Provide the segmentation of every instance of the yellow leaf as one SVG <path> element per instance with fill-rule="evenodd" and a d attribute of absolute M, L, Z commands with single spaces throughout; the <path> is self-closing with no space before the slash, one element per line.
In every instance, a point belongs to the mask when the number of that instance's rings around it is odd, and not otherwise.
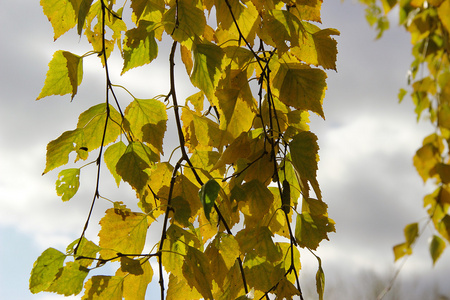
<path fill-rule="evenodd" d="M 121 141 L 118 142 L 108 147 L 104 153 L 104 159 L 107 166 L 109 170 L 113 176 L 117 185 L 118 187 L 119 185 L 121 180 L 121 176 L 117 173 L 116 166 L 120 158 L 125 152 L 127 148 L 127 146 Z"/>
<path fill-rule="evenodd" d="M 82 130 L 83 145 L 87 150 L 89 152 L 96 149 L 102 145 L 106 145 L 115 141 L 122 132 L 120 125 L 122 118 L 115 108 L 110 105 L 109 108 L 109 118 L 108 116 L 106 103 L 101 103 L 90 108 L 81 114 L 80 114 L 77 125 L 78 129 Z M 105 125 L 107 121 L 107 127 L 105 132 Z M 82 157 L 79 154 L 79 158 L 86 159 Z M 103 138 L 103 133 L 106 136 Z"/>
<path fill-rule="evenodd" d="M 268 211 L 270 208 L 274 199 L 272 194 L 267 187 L 258 180 L 254 180 L 245 183 L 242 187 L 245 194 L 245 200 L 239 202 L 239 208 L 245 216 L 253 220 L 260 221 Z"/>
<path fill-rule="evenodd" d="M 136 191 L 140 192 L 144 188 L 148 181 L 149 177 L 145 170 L 159 160 L 159 156 L 150 149 L 149 147 L 142 143 L 138 142 L 131 142 L 122 156 L 121 156 L 116 165 L 116 169 L 117 173 L 121 176 L 123 180 L 129 183 Z"/>
<path fill-rule="evenodd" d="M 282 256 L 281 248 L 276 244 L 274 243 L 272 238 L 273 234 L 268 227 L 263 226 L 259 227 L 247 227 L 240 231 L 236 235 L 236 239 L 238 242 L 241 250 L 243 254 L 246 254 L 254 252 L 260 257 L 264 257 L 266 261 L 273 262 L 279 261 Z"/>
<path fill-rule="evenodd" d="M 76 13 L 71 0 L 41 0 L 40 3 L 43 8 L 44 13 L 47 17 L 52 25 L 54 32 L 54 38 L 55 40 L 63 34 L 72 28 L 77 24 L 76 20 L 77 18 Z"/>
<path fill-rule="evenodd" d="M 244 264 L 244 271 L 246 275 L 247 282 L 250 286 L 255 288 L 255 298 L 258 299 L 267 291 L 273 287 L 284 275 L 284 269 L 281 264 L 282 263 L 275 265 L 271 263 L 265 258 L 255 255 L 255 253 L 249 253 L 246 257 Z"/>
<path fill-rule="evenodd" d="M 133 137 L 138 140 L 150 144 L 161 153 L 163 154 L 163 147 L 162 149 L 164 135 L 166 130 L 167 116 L 165 104 L 155 99 L 148 99 L 144 100 L 136 99 L 129 104 L 125 111 L 125 128 L 130 131 Z"/>
<path fill-rule="evenodd" d="M 275 290 L 276 292 L 277 298 L 284 299 L 293 299 L 292 297 L 300 294 L 299 290 L 289 281 L 288 281 L 286 277 L 283 277 L 277 285 Z"/>
<path fill-rule="evenodd" d="M 274 87 L 278 90 L 280 100 L 287 105 L 288 105 L 300 110 L 309 110 L 318 114 L 323 118 L 325 118 L 322 108 L 323 99 L 325 95 L 326 85 L 325 80 L 327 76 L 325 72 L 319 69 L 314 69 L 306 65 L 297 63 L 287 63 L 281 65 L 274 79 Z"/>
<path fill-rule="evenodd" d="M 441 255 L 445 249 L 446 248 L 446 244 L 444 240 L 442 240 L 439 236 L 435 235 L 433 235 L 433 237 L 430 242 L 429 245 L 429 251 L 433 261 L 433 265 L 434 265 Z"/>
<path fill-rule="evenodd" d="M 121 266 L 124 259 L 129 262 L 125 265 L 132 265 L 131 269 L 126 267 L 125 268 L 121 267 L 116 273 L 115 275 L 120 277 L 124 277 L 123 286 L 123 297 L 127 300 L 144 300 L 146 293 L 148 285 L 152 280 L 153 275 L 153 271 L 149 262 L 147 259 L 132 260 L 132 259 L 125 257 L 121 257 Z"/>
<path fill-rule="evenodd" d="M 448 32 L 450 32 L 450 1 L 448 0 L 443 1 L 441 4 L 437 9 L 439 18 L 447 31 Z"/>
<path fill-rule="evenodd" d="M 183 122 L 183 131 L 185 134 L 185 138 L 187 145 L 192 152 L 194 149 L 201 150 L 210 150 L 212 146 L 218 148 L 222 139 L 222 133 L 217 123 L 204 116 L 199 116 L 191 111 L 189 108 L 183 107 L 182 114 L 181 118 Z"/>
<path fill-rule="evenodd" d="M 112 208 L 107 210 L 105 216 L 100 220 L 101 229 L 99 233 L 100 240 L 99 245 L 103 248 L 100 252 L 102 257 L 106 259 L 116 256 L 117 252 L 124 254 L 140 254 L 144 247 L 148 224 L 147 221 L 147 214 L 132 212 L 128 209 L 124 209 Z"/>
<path fill-rule="evenodd" d="M 307 180 L 311 183 L 318 199 L 320 200 L 322 199 L 320 190 L 316 175 L 318 167 L 318 153 L 319 147 L 317 143 L 317 139 L 316 135 L 309 131 L 305 131 L 295 135 L 289 145 L 291 158 L 292 158 L 292 163 L 296 171 L 302 179 Z"/>
<path fill-rule="evenodd" d="M 67 262 L 65 266 L 60 269 L 54 280 L 50 286 L 45 290 L 48 292 L 54 292 L 66 296 L 75 295 L 79 294 L 82 290 L 84 281 L 90 270 L 83 266 L 78 262 Z"/>
<path fill-rule="evenodd" d="M 186 46 L 190 49 L 193 40 L 197 37 L 202 35 L 204 31 L 206 23 L 206 19 L 203 10 L 197 7 L 188 0 L 178 0 L 176 7 L 175 5 L 167 11 L 165 13 L 163 17 L 165 31 L 175 40 Z"/>
<path fill-rule="evenodd" d="M 83 77 L 83 70 L 82 57 L 78 56 L 66 51 L 58 50 L 54 54 L 52 59 L 49 64 L 49 69 L 47 73 L 44 85 L 37 99 L 38 100 L 50 95 L 63 95 L 71 93 L 71 100 L 76 95 L 78 86 L 80 85 Z"/>
<path fill-rule="evenodd" d="M 297 16 L 300 20 L 311 21 L 317 22 L 321 23 L 320 11 L 323 0 L 297 0 L 293 5 L 289 7 L 289 11 L 293 14 Z"/>
<path fill-rule="evenodd" d="M 29 288 L 32 293 L 37 293 L 46 290 L 52 283 L 55 279 L 59 272 L 59 270 L 63 265 L 64 261 L 66 257 L 63 253 L 53 248 L 48 248 L 40 255 L 34 264 L 31 273 L 29 284 Z"/>
<path fill-rule="evenodd" d="M 62 170 L 58 175 L 58 179 L 56 182 L 56 189 L 58 196 L 61 196 L 63 201 L 67 201 L 71 199 L 76 193 L 79 187 L 79 183 L 80 169 L 78 168 L 69 168 L 71 169 Z"/>
<path fill-rule="evenodd" d="M 123 53 L 124 63 L 121 75 L 133 68 L 147 64 L 157 57 L 158 53 L 158 46 L 155 40 L 155 29 L 158 26 L 154 23 L 146 20 L 141 20 L 137 28 L 130 29 L 126 33 L 123 48 Z"/>
<path fill-rule="evenodd" d="M 197 291 L 195 287 L 190 287 L 186 282 L 185 277 L 179 277 L 175 276 L 171 273 L 169 276 L 169 280 L 167 292 L 167 300 L 186 300 L 201 299 L 202 295 Z"/>
<path fill-rule="evenodd" d="M 84 300 L 122 300 L 123 294 L 123 284 L 124 278 L 119 276 L 92 276 L 85 284 L 85 293 L 81 299 Z"/>
<path fill-rule="evenodd" d="M 300 247 L 304 247 L 309 248 L 314 250 L 318 247 L 320 242 L 324 239 L 328 239 L 328 232 L 335 232 L 334 221 L 330 219 L 324 215 L 312 215 L 308 213 L 304 212 L 298 215 L 296 221 L 295 233 L 295 237 Z"/>
<path fill-rule="evenodd" d="M 222 61 L 224 54 L 222 48 L 212 43 L 206 42 L 196 42 L 193 47 L 194 65 L 191 77 L 190 76 L 192 84 L 202 90 L 211 102 L 214 97 L 214 93 L 221 75 L 222 69 Z"/>
<path fill-rule="evenodd" d="M 212 292 L 212 279 L 209 262 L 206 257 L 204 253 L 200 251 L 193 247 L 188 246 L 187 251 L 182 268 L 182 272 L 186 280 L 190 287 L 194 287 L 200 292 L 204 299 L 213 299 Z"/>

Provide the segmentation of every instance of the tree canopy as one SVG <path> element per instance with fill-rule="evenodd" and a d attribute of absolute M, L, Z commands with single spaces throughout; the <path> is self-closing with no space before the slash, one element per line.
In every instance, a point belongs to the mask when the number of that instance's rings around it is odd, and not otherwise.
<path fill-rule="evenodd" d="M 56 191 L 63 201 L 71 200 L 79 190 L 81 172 L 95 172 L 96 180 L 90 210 L 80 236 L 63 251 L 52 248 L 45 250 L 34 264 L 30 279 L 30 290 L 34 293 L 45 291 L 66 295 L 84 294 L 81 299 L 144 299 L 151 280 L 159 282 L 161 299 L 259 299 L 274 295 L 281 299 L 303 298 L 299 273 L 301 269 L 300 248 L 309 251 L 317 258 L 316 288 L 319 299 L 323 299 L 325 280 L 322 262 L 314 251 L 335 229 L 335 222 L 329 217 L 317 178 L 319 144 L 316 136 L 309 128 L 309 114 L 314 113 L 325 119 L 323 101 L 327 87 L 325 70 L 336 70 L 337 44 L 333 37 L 340 34 L 337 29 L 319 27 L 322 0 L 265 1 L 253 0 L 150 0 L 115 1 L 111 0 L 41 0 L 41 5 L 53 28 L 55 40 L 73 28 L 93 49 L 83 55 L 60 50 L 53 54 L 43 88 L 36 99 L 59 95 L 75 100 L 83 79 L 83 64 L 100 58 L 105 74 L 105 98 L 80 114 L 75 128 L 64 132 L 48 144 L 44 174 L 59 168 Z M 438 191 L 424 198 L 430 218 L 436 229 L 429 249 L 435 263 L 450 239 L 449 193 L 450 169 L 447 154 L 450 127 L 447 101 L 449 72 L 448 55 L 449 0 L 433 2 L 413 1 L 406 2 L 361 0 L 367 7 L 367 20 L 378 27 L 380 37 L 388 25 L 386 14 L 396 5 L 400 6 L 400 22 L 411 32 L 415 58 L 411 71 L 411 95 L 417 107 L 418 118 L 427 110 L 437 131 L 426 138 L 414 159 L 414 163 L 424 181 L 435 178 Z M 169 63 L 169 89 L 158 91 L 144 99 L 136 98 L 132 91 L 109 78 L 112 72 L 123 74 L 148 64 L 163 56 Z M 123 199 L 107 198 L 102 191 L 102 177 L 107 169 L 118 186 L 131 187 L 135 192 L 139 211 L 132 211 Z M 92 211 L 97 201 L 110 201 L 110 206 L 99 221 L 98 242 L 87 240 L 85 233 L 92 221 Z M 412 223 L 405 228 L 405 242 L 394 247 L 396 259 L 412 252 L 412 247 L 419 232 L 419 223 Z M 177 98 L 176 75 L 185 71 L 197 92 L 184 99 Z M 114 263 L 119 266 L 113 275 L 90 275 L 91 271 Z M 108 59 L 116 52 L 124 62 L 121 70 L 111 69 Z M 157 245 L 146 245 L 148 231 L 161 235 Z M 130 97 L 119 98 L 115 92 L 124 89 Z M 175 131 L 167 132 L 169 119 L 175 122 Z M 169 147 L 168 139 L 177 140 L 175 147 Z M 174 66 L 178 56 L 183 66 Z M 427 66 L 427 76 L 418 70 Z M 401 89 L 400 98 L 409 92 Z M 78 167 L 61 168 L 74 163 Z"/>

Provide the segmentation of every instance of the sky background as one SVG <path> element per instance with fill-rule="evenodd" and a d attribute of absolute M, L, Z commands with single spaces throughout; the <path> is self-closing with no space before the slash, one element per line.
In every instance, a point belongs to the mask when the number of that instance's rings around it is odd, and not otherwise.
<path fill-rule="evenodd" d="M 328 89 L 324 104 L 325 120 L 312 116 L 311 130 L 319 136 L 320 158 L 318 177 L 325 202 L 329 204 L 329 214 L 336 222 L 337 233 L 329 235 L 330 240 L 322 243 L 317 253 L 322 259 L 326 277 L 327 293 L 333 299 L 374 299 L 373 286 L 391 277 L 398 266 L 393 264 L 392 246 L 404 241 L 403 229 L 406 224 L 423 220 L 426 215 L 422 207 L 423 196 L 430 191 L 430 186 L 425 186 L 412 165 L 412 158 L 422 141 L 432 130 L 426 123 L 417 124 L 413 106 L 407 97 L 400 105 L 397 100 L 398 88 L 406 86 L 406 73 L 411 61 L 409 35 L 401 28 L 397 28 L 395 18 L 391 28 L 381 40 L 375 41 L 376 33 L 365 23 L 363 7 L 349 1 L 325 0 L 322 11 L 323 27 L 337 28 L 341 33 L 338 39 L 338 72 L 328 72 Z M 46 145 L 64 131 L 74 129 L 79 113 L 104 100 L 104 74 L 96 56 L 85 59 L 83 81 L 73 102 L 67 97 L 50 97 L 35 101 L 43 85 L 49 62 L 55 50 L 64 49 L 80 55 L 89 50 L 85 39 L 79 39 L 73 30 L 54 43 L 52 29 L 37 0 L 2 1 L 0 13 L 0 30 L 2 41 L 0 48 L 0 290 L 3 299 L 62 299 L 62 296 L 46 293 L 32 295 L 28 290 L 28 280 L 33 263 L 48 246 L 63 251 L 69 243 L 80 236 L 94 192 L 94 166 L 82 169 L 80 190 L 74 198 L 64 204 L 56 194 L 55 186 L 58 170 L 41 177 L 45 164 Z M 400 273 L 395 293 L 403 293 L 399 299 L 431 299 L 432 293 L 437 292 L 450 297 L 450 287 L 447 282 L 450 268 L 450 253 L 447 249 L 433 269 L 427 248 L 427 240 L 432 231 L 427 229 Z M 128 87 L 138 98 L 149 98 L 168 90 L 168 72 L 166 58 L 139 70 L 133 70 L 120 77 L 121 66 L 113 56 L 111 63 L 112 82 Z M 103 176 L 101 194 L 132 206 L 135 198 L 130 188 L 122 182 L 121 189 L 116 189 L 110 176 Z M 306 296 L 315 294 L 314 278 L 317 263 L 310 253 L 302 250 L 302 286 Z M 96 240 L 97 222 L 109 204 L 98 201 L 87 237 Z M 180 82 L 186 78 L 182 77 L 177 81 L 178 97 L 190 95 L 194 89 Z M 118 90 L 119 99 L 130 100 L 126 94 Z M 179 73 L 186 73 L 179 63 Z"/>

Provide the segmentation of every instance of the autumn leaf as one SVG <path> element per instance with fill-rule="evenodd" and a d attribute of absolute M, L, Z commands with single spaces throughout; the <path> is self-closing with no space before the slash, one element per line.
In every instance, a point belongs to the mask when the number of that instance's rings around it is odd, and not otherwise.
<path fill-rule="evenodd" d="M 62 196 L 62 201 L 67 201 L 71 199 L 75 195 L 78 190 L 79 186 L 79 182 L 80 170 L 79 168 L 72 168 L 70 169 L 62 170 L 58 175 L 58 179 L 56 182 L 56 189 L 58 196 Z"/>
<path fill-rule="evenodd" d="M 29 285 L 30 291 L 33 293 L 37 293 L 45 290 L 50 287 L 52 283 L 56 278 L 58 274 L 59 270 L 63 265 L 66 255 L 57 250 L 53 248 L 47 248 L 39 257 L 34 264 L 32 269 L 31 274 Z"/>
<path fill-rule="evenodd" d="M 83 70 L 82 57 L 78 56 L 66 51 L 59 50 L 55 52 L 52 59 L 49 64 L 49 69 L 47 73 L 44 86 L 36 100 L 42 99 L 47 96 L 56 95 L 62 95 L 71 94 L 71 99 L 73 99 L 77 93 L 78 87 L 81 83 L 83 76 Z M 65 1 L 56 1 L 59 2 L 67 2 Z"/>
<path fill-rule="evenodd" d="M 133 212 L 128 209 L 118 209 L 112 208 L 107 210 L 105 216 L 100 220 L 101 229 L 99 233 L 100 240 L 99 245 L 102 249 L 100 252 L 104 259 L 114 257 L 116 253 L 133 254 L 141 253 L 144 247 L 147 229 L 148 226 L 146 214 Z M 114 236 L 109 233 L 114 231 Z"/>

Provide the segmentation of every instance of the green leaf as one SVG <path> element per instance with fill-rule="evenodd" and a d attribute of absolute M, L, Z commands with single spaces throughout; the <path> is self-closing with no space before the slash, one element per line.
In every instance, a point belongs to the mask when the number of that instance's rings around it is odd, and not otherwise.
<path fill-rule="evenodd" d="M 63 34 L 75 26 L 77 17 L 73 5 L 71 0 L 41 0 L 40 3 L 42 7 L 45 14 L 52 25 L 54 32 L 54 38 L 55 40 Z"/>
<path fill-rule="evenodd" d="M 119 276 L 93 276 L 86 282 L 85 286 L 85 293 L 81 299 L 92 300 L 122 300 L 123 294 L 123 286 L 124 278 Z"/>
<path fill-rule="evenodd" d="M 107 210 L 105 215 L 100 222 L 101 228 L 99 234 L 100 240 L 99 245 L 103 248 L 100 252 L 102 257 L 106 259 L 115 256 L 117 252 L 125 254 L 140 254 L 144 246 L 148 227 L 147 214 L 132 212 L 128 209 L 111 208 Z"/>
<path fill-rule="evenodd" d="M 71 93 L 71 100 L 76 95 L 78 86 L 80 85 L 83 77 L 83 70 L 82 57 L 78 56 L 66 51 L 59 50 L 55 52 L 52 59 L 49 64 L 49 69 L 46 76 L 44 86 L 36 100 L 42 99 L 47 96 L 56 95 L 63 95 Z"/>
<path fill-rule="evenodd" d="M 433 235 L 433 237 L 430 242 L 429 247 L 430 254 L 433 261 L 433 265 L 434 265 L 441 255 L 446 247 L 446 245 L 445 241 L 438 236 L 437 235 Z"/>
<path fill-rule="evenodd" d="M 62 200 L 67 201 L 71 199 L 75 195 L 78 190 L 80 184 L 79 180 L 80 172 L 80 168 L 72 168 L 70 169 L 63 170 L 58 174 L 58 178 L 56 182 L 56 190 L 58 196 L 62 196 Z"/>
<path fill-rule="evenodd" d="M 158 56 L 158 46 L 155 39 L 155 31 L 156 23 L 145 20 L 141 20 L 136 28 L 131 29 L 126 32 L 123 48 L 124 65 L 121 74 L 123 74 L 129 70 L 149 63 Z"/>
<path fill-rule="evenodd" d="M 125 109 L 125 129 L 132 132 L 132 136 L 139 141 L 145 142 L 150 144 L 161 153 L 163 153 L 163 147 L 162 149 L 164 135 L 166 130 L 167 116 L 166 108 L 163 102 L 153 99 L 142 100 L 140 99 L 136 99 Z"/>
<path fill-rule="evenodd" d="M 86 18 L 88 14 L 93 1 L 94 0 L 81 0 L 78 11 L 78 18 L 77 29 L 78 35 L 82 36 L 81 35 L 82 31 Z"/>
<path fill-rule="evenodd" d="M 325 118 L 323 113 L 322 104 L 326 88 L 326 74 L 323 70 L 315 69 L 303 64 L 297 63 L 283 63 L 276 74 L 273 82 L 274 86 L 279 92 L 279 100 L 288 105 L 300 110 L 309 110 L 318 114 L 323 118 Z"/>
<path fill-rule="evenodd" d="M 53 292 L 67 296 L 71 295 L 75 295 L 79 294 L 82 290 L 84 281 L 87 276 L 90 270 L 88 269 L 77 262 L 67 262 L 63 268 L 60 268 L 58 273 L 55 279 L 50 286 L 45 290 L 48 292 Z"/>
<path fill-rule="evenodd" d="M 119 185 L 121 180 L 121 176 L 117 173 L 116 167 L 119 160 L 125 152 L 127 148 L 127 146 L 121 141 L 118 142 L 108 147 L 104 153 L 104 159 L 107 166 L 109 170 L 113 176 L 117 185 L 118 187 Z"/>
<path fill-rule="evenodd" d="M 210 220 L 210 215 L 212 207 L 213 208 L 219 192 L 221 188 L 220 186 L 215 179 L 211 179 L 205 183 L 201 188 L 199 191 L 199 196 L 207 219 Z"/>
<path fill-rule="evenodd" d="M 318 272 L 317 270 L 316 277 L 316 289 L 319 296 L 319 300 L 323 300 L 323 297 L 325 289 L 325 276 L 322 267 L 321 259 L 318 257 L 317 257 L 319 265 Z"/>
<path fill-rule="evenodd" d="M 121 116 L 114 107 L 113 108 L 110 104 L 108 109 L 105 103 L 101 103 L 92 107 L 80 114 L 77 125 L 78 129 L 82 130 L 83 144 L 89 151 L 96 149 L 102 145 L 106 145 L 115 141 L 121 133 L 121 128 L 119 124 L 121 124 L 122 120 Z M 108 114 L 109 110 L 109 118 L 107 121 Z M 107 125 L 105 133 L 105 124 Z M 103 138 L 104 133 L 105 137 Z"/>
<path fill-rule="evenodd" d="M 165 13 L 163 19 L 165 22 L 165 29 L 167 34 L 171 35 L 174 40 L 182 43 L 187 41 L 189 45 L 195 37 L 203 34 L 206 23 L 206 19 L 203 11 L 197 7 L 191 2 L 187 0 L 178 0 L 176 6 L 174 6 Z"/>
<path fill-rule="evenodd" d="M 319 147 L 317 143 L 317 137 L 314 133 L 307 131 L 302 131 L 293 137 L 293 138 L 289 145 L 292 162 L 295 169 L 300 176 L 304 180 L 308 180 L 311 184 L 313 188 L 318 199 L 320 200 L 322 199 L 320 190 L 316 175 L 318 167 L 318 162 L 319 158 L 318 153 Z"/>
<path fill-rule="evenodd" d="M 67 248 L 66 251 L 68 255 L 74 255 L 75 259 L 81 266 L 88 267 L 91 265 L 94 260 L 92 259 L 84 258 L 80 258 L 81 256 L 95 258 L 97 254 L 101 249 L 99 246 L 83 237 L 80 244 L 79 244 L 76 255 L 74 252 L 74 248 L 78 243 L 79 239 L 77 239 L 70 244 Z"/>
<path fill-rule="evenodd" d="M 296 221 L 295 233 L 295 237 L 300 247 L 304 247 L 309 248 L 314 250 L 318 247 L 320 242 L 324 239 L 328 240 L 328 232 L 335 232 L 334 221 L 330 219 L 324 215 L 312 215 L 308 213 L 304 212 L 298 215 Z"/>
<path fill-rule="evenodd" d="M 30 291 L 33 293 L 37 293 L 45 290 L 50 287 L 50 286 L 55 279 L 60 269 L 63 265 L 64 261 L 66 257 L 63 253 L 53 248 L 47 248 L 39 257 L 34 264 L 32 269 L 31 274 L 29 285 Z"/>
<path fill-rule="evenodd" d="M 118 175 L 122 177 L 123 180 L 129 183 L 132 187 L 138 191 L 141 191 L 145 186 L 149 178 L 148 174 L 144 170 L 148 168 L 152 165 L 159 160 L 159 156 L 150 149 L 149 147 L 142 143 L 138 142 L 131 142 L 128 146 L 124 154 L 121 156 L 116 165 L 116 170 Z"/>
<path fill-rule="evenodd" d="M 404 229 L 404 233 L 407 245 L 410 246 L 412 245 L 418 236 L 419 229 L 418 224 L 419 223 L 414 223 L 407 225 Z"/>
<path fill-rule="evenodd" d="M 193 50 L 194 62 L 194 67 L 190 78 L 193 85 L 202 90 L 210 101 L 214 98 L 214 93 L 222 71 L 222 61 L 224 54 L 222 48 L 214 44 L 208 42 L 198 43 L 200 42 L 194 44 Z"/>
<path fill-rule="evenodd" d="M 67 164 L 69 158 L 69 154 L 73 151 L 81 148 L 81 134 L 82 134 L 81 130 L 73 130 L 64 132 L 61 136 L 54 140 L 50 142 L 47 146 L 46 161 L 46 165 L 45 169 L 43 173 L 44 174 L 62 165 Z"/>

